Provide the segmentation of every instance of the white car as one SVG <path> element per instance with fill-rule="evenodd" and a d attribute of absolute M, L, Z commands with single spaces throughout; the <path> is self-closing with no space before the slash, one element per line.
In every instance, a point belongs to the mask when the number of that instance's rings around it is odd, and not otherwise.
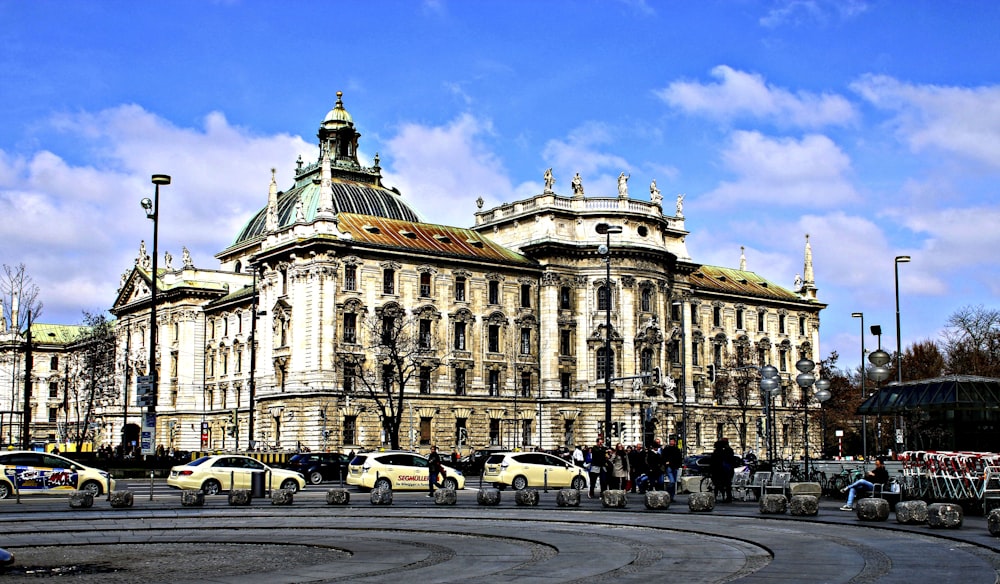
<path fill-rule="evenodd" d="M 350 463 L 346 484 L 356 486 L 363 490 L 378 489 L 409 490 L 429 490 L 428 480 L 429 468 L 427 458 L 418 453 L 403 451 L 359 453 Z M 460 471 L 446 466 L 444 477 L 438 477 L 442 487 L 450 489 L 464 489 L 465 479 Z"/>
<path fill-rule="evenodd" d="M 114 490 L 115 482 L 106 471 L 86 466 L 58 455 L 32 451 L 12 451 L 0 453 L 0 499 L 9 498 L 17 492 L 15 488 L 19 489 L 21 495 L 45 493 L 66 492 L 76 490 L 87 491 L 96 497 L 109 489 Z"/>
<path fill-rule="evenodd" d="M 485 462 L 483 476 L 483 480 L 492 482 L 500 489 L 511 486 L 518 491 L 530 487 L 541 487 L 558 488 L 569 487 L 580 490 L 587 488 L 587 475 L 582 468 L 553 455 L 539 452 L 507 452 L 492 454 Z"/>
<path fill-rule="evenodd" d="M 238 455 L 213 455 L 199 458 L 187 464 L 173 467 L 167 480 L 168 485 L 175 488 L 187 490 L 200 490 L 207 495 L 214 495 L 224 490 L 237 489 L 250 489 L 253 472 L 265 473 L 264 479 L 266 488 L 278 488 L 290 490 L 294 492 L 304 488 L 306 483 L 304 478 L 300 473 L 288 470 L 270 467 L 251 457 Z"/>

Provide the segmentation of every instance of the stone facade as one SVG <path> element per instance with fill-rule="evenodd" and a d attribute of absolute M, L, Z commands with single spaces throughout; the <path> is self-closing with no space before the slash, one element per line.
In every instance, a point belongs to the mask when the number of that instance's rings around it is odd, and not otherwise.
<path fill-rule="evenodd" d="M 160 269 L 155 280 L 142 256 L 125 276 L 111 312 L 118 318 L 122 395 L 132 395 L 125 420 L 120 402 L 99 413 L 109 436 L 120 436 L 123 421 L 135 431 L 142 409 L 134 405 L 135 376 L 148 370 L 150 286 L 157 284 L 157 444 L 167 449 L 244 449 L 249 443 L 278 449 L 355 450 L 389 446 L 376 396 L 386 384 L 398 391 L 402 372 L 378 358 L 378 322 L 395 315 L 406 322 L 405 335 L 413 342 L 400 420 L 400 447 L 420 450 L 432 444 L 466 450 L 488 446 L 551 449 L 562 445 L 591 444 L 604 429 L 607 364 L 611 371 L 613 440 L 632 443 L 678 434 L 686 414 L 688 451 L 707 449 L 722 433 L 731 437 L 736 448 L 763 448 L 751 422 L 743 445 L 738 438 L 739 404 L 721 389 L 731 367 L 773 364 L 779 369 L 784 389 L 776 399 L 777 417 L 801 418 L 793 365 L 801 356 L 819 360 L 820 310 L 807 239 L 803 280 L 790 290 L 748 270 L 741 255 L 739 269 L 702 265 L 688 255 L 684 215 L 665 214 L 660 201 L 634 199 L 613 193 L 561 194 L 551 190 L 490 209 L 479 208 L 470 229 L 420 223 L 395 191 L 382 186 L 379 161 L 367 168 L 357 161 L 358 134 L 340 99 L 319 129 L 320 160 L 310 164 L 297 161 L 293 188 L 280 192 L 273 177 L 263 207 L 217 257 L 218 268 L 196 267 L 193 261 Z M 803 439 L 800 425 L 777 428 L 780 456 L 801 456 Z M 760 400 L 754 388 L 748 418 L 759 416 Z M 607 224 L 623 229 L 613 235 L 598 233 Z M 808 443 L 819 445 L 817 426 Z"/>

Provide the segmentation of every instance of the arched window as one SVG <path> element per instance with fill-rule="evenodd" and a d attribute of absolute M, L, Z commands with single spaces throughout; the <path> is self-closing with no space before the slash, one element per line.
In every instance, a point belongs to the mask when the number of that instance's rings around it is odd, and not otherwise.
<path fill-rule="evenodd" d="M 652 299 L 652 294 L 651 289 L 647 287 L 642 289 L 641 293 L 640 302 L 640 311 L 647 312 L 651 311 Z"/>

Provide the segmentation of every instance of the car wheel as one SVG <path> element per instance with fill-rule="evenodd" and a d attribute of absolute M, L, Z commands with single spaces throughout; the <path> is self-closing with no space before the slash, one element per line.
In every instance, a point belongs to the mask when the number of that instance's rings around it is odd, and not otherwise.
<path fill-rule="evenodd" d="M 528 488 L 528 482 L 525 476 L 518 476 L 513 479 L 511 484 L 512 488 L 516 490 L 522 490 Z"/>
<path fill-rule="evenodd" d="M 221 485 L 217 480 L 211 479 L 204 482 L 201 489 L 205 495 L 214 495 L 218 494 L 221 490 Z"/>
<path fill-rule="evenodd" d="M 6 499 L 10 497 L 12 493 L 13 489 L 11 484 L 4 481 L 0 481 L 0 499 Z"/>
<path fill-rule="evenodd" d="M 458 481 L 454 478 L 446 478 L 442 484 L 443 488 L 447 489 L 456 490 L 458 489 Z"/>
<path fill-rule="evenodd" d="M 582 490 L 586 489 L 586 480 L 583 476 L 574 477 L 571 483 L 571 488 L 578 490 Z"/>
<path fill-rule="evenodd" d="M 385 478 L 379 478 L 374 484 L 374 490 L 391 490 L 391 483 L 389 479 Z"/>
<path fill-rule="evenodd" d="M 310 484 L 315 485 L 322 483 L 323 479 L 322 473 L 319 471 L 311 471 L 308 476 Z"/>
<path fill-rule="evenodd" d="M 87 481 L 81 486 L 80 490 L 88 493 L 94 497 L 99 496 L 102 492 L 102 486 L 99 482 L 95 481 Z"/>
<path fill-rule="evenodd" d="M 298 492 L 299 487 L 298 482 L 293 479 L 287 479 L 281 483 L 281 489 L 290 491 L 294 493 Z"/>

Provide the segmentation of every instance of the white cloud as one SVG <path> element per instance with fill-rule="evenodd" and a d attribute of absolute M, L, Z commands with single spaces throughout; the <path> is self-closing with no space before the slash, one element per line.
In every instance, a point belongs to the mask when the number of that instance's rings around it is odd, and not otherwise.
<path fill-rule="evenodd" d="M 266 204 L 271 165 L 278 166 L 280 185 L 291 185 L 293 162 L 299 153 L 315 152 L 315 147 L 289 135 L 257 136 L 229 124 L 220 112 L 207 115 L 202 128 L 181 128 L 132 104 L 96 112 L 61 116 L 52 121 L 53 131 L 46 135 L 47 149 L 16 156 L 0 151 L 0 216 L 17 218 L 4 224 L 4 263 L 25 263 L 40 287 L 46 307 L 45 319 L 51 322 L 78 322 L 82 310 L 102 310 L 113 301 L 120 274 L 132 266 L 141 239 L 151 240 L 152 228 L 138 201 L 153 194 L 150 176 L 156 172 L 172 175 L 172 184 L 160 188 L 159 252 L 170 251 L 178 258 L 181 246 L 188 246 L 198 267 L 217 267 L 213 255 L 230 244 L 249 214 Z M 73 166 L 61 152 L 82 152 L 90 166 Z"/>
<path fill-rule="evenodd" d="M 988 166 L 994 170 L 1000 168 L 1000 85 L 970 88 L 907 84 L 887 76 L 868 75 L 851 84 L 851 88 L 875 106 L 895 113 L 892 123 L 896 128 L 898 137 L 917 152 L 932 148 L 947 151 Z"/>
<path fill-rule="evenodd" d="M 859 197 L 845 176 L 851 172 L 850 160 L 831 139 L 821 135 L 809 135 L 799 140 L 788 138 L 770 138 L 758 132 L 734 132 L 722 155 L 726 168 L 738 176 L 735 181 L 725 182 L 705 196 L 704 203 L 713 207 L 754 202 L 763 202 L 778 206 L 830 207 L 856 201 Z"/>
<path fill-rule="evenodd" d="M 486 202 L 485 209 L 507 200 L 512 196 L 515 190 L 505 172 L 502 161 L 483 141 L 483 137 L 492 133 L 490 121 L 479 119 L 469 114 L 463 114 L 444 127 L 425 126 L 414 123 L 404 124 L 396 135 L 387 141 L 386 183 L 398 187 L 410 203 L 427 221 L 456 226 L 470 226 L 474 224 L 475 202 L 480 195 Z"/>
<path fill-rule="evenodd" d="M 797 25 L 805 23 L 817 23 L 824 24 L 833 19 L 844 20 L 852 18 L 867 11 L 868 7 L 867 3 L 860 0 L 783 0 L 776 3 L 759 22 L 764 28 L 775 28 L 785 25 Z"/>
<path fill-rule="evenodd" d="M 812 128 L 830 125 L 840 125 L 852 122 L 856 116 L 853 106 L 844 98 L 838 95 L 813 93 L 800 91 L 795 93 L 767 84 L 761 75 L 735 70 L 728 66 L 721 65 L 712 69 L 711 73 L 720 83 L 708 84 L 677 80 L 664 89 L 656 91 L 656 95 L 669 105 L 689 113 L 725 120 L 746 117 L 768 120 L 776 124 Z"/>

